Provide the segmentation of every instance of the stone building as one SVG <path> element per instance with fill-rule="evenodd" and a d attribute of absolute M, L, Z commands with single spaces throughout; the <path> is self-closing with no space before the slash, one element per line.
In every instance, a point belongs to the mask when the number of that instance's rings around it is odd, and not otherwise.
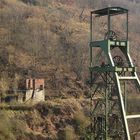
<path fill-rule="evenodd" d="M 40 78 L 41 79 L 37 78 L 30 78 L 26 79 L 26 83 L 25 81 L 26 86 L 26 90 L 24 98 L 24 101 L 27 101 L 32 99 L 33 100 L 38 102 L 39 101 L 44 101 L 45 99 L 45 91 L 44 87 L 45 83 L 45 80 Z"/>

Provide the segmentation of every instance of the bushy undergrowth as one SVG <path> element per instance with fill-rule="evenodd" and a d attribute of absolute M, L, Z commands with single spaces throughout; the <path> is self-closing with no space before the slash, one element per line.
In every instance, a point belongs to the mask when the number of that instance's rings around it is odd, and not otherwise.
<path fill-rule="evenodd" d="M 0 116 L 0 140 L 13 140 L 17 139 L 21 137 L 24 138 L 26 133 L 25 126 L 25 125 L 22 120 L 19 120 L 14 118 L 10 118 L 8 115 L 9 113 L 5 111 L 1 111 Z"/>
<path fill-rule="evenodd" d="M 74 119 L 76 126 L 76 131 L 79 135 L 81 138 L 85 138 L 87 134 L 87 130 L 86 132 L 88 126 L 90 125 L 90 121 L 88 116 L 87 116 L 81 111 L 77 111 L 74 115 Z"/>
<path fill-rule="evenodd" d="M 79 17 L 82 8 L 89 12 L 89 8 L 97 8 L 106 6 L 109 4 L 115 5 L 120 2 L 111 0 L 105 2 L 97 0 L 98 1 L 84 0 L 77 0 L 75 6 L 73 0 L 57 0 L 59 1 L 51 0 L 0 0 L 0 16 L 1 20 L 0 27 L 0 65 L 1 63 L 0 71 L 3 71 L 0 74 L 0 91 L 2 91 L 1 96 L 5 96 L 6 91 L 11 90 L 11 86 L 17 89 L 17 84 L 20 79 L 18 76 L 24 78 L 22 69 L 26 69 L 42 73 L 47 71 L 48 84 L 47 93 L 49 88 L 54 91 L 65 94 L 67 90 L 71 96 L 73 94 L 79 95 L 79 90 L 75 91 L 76 88 L 81 89 L 85 86 L 81 86 L 79 81 L 87 79 L 89 55 L 88 39 L 89 35 L 89 16 L 83 13 L 84 19 L 80 21 Z M 64 140 L 74 140 L 83 139 L 88 134 L 86 130 L 89 125 L 89 119 L 83 112 L 80 104 L 71 99 L 63 101 L 61 99 L 51 102 L 43 103 L 36 105 L 36 111 L 29 112 L 18 118 L 7 115 L 7 112 L 0 112 L 0 140 L 31 139 L 45 139 L 46 137 L 51 140 L 57 139 Z M 130 25 L 134 27 L 130 29 L 131 36 L 130 37 L 131 40 L 135 39 L 132 44 L 131 48 L 136 49 L 139 44 L 139 20 L 136 15 L 130 22 Z M 126 2 L 126 0 L 120 1 L 121 4 L 126 7 L 130 7 L 135 15 L 139 10 L 139 4 L 133 4 L 134 8 Z M 135 100 L 131 102 L 136 102 L 136 107 L 130 104 L 129 107 L 131 109 L 135 108 L 137 112 L 139 101 Z M 49 73 L 46 68 L 54 66 L 55 68 Z M 60 76 L 60 71 L 64 75 L 64 71 L 71 74 Z M 98 26 L 100 30 L 105 30 L 100 23 Z M 133 51 L 133 56 L 136 57 L 136 51 Z M 26 124 L 28 127 L 28 134 L 26 130 Z M 8 74 L 1 75 L 4 71 Z M 73 72 L 77 76 L 71 76 Z M 117 28 L 122 26 L 122 25 L 115 27 Z M 14 115 L 14 112 L 9 113 Z M 100 36 L 101 32 L 97 35 Z M 137 37 L 135 33 L 138 33 Z M 135 22 L 132 20 L 135 19 Z"/>

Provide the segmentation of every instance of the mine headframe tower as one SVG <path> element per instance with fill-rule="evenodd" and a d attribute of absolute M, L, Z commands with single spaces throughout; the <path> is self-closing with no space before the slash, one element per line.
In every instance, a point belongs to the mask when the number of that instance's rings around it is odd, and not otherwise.
<path fill-rule="evenodd" d="M 140 115 L 127 115 L 127 93 L 125 89 L 127 82 L 132 80 L 136 83 L 139 88 L 140 86 L 140 82 L 137 75 L 136 70 L 129 53 L 128 29 L 128 10 L 120 7 L 110 7 L 94 11 L 91 11 L 90 20 L 90 45 L 89 43 L 90 51 L 90 68 L 89 66 L 90 73 L 91 95 L 91 135 L 91 140 L 131 140 L 130 132 L 128 122 L 129 119 L 137 119 Z M 103 40 L 93 40 L 93 33 L 94 35 L 93 26 L 93 18 L 103 17 L 107 17 L 108 26 L 107 27 L 107 32 Z M 116 15 L 126 15 L 125 33 L 125 39 L 118 39 L 117 35 L 111 28 L 111 21 L 112 17 L 116 17 Z M 93 51 L 97 48 L 101 48 L 100 49 L 105 55 L 105 61 L 101 63 L 97 64 L 97 62 L 93 63 L 97 58 L 96 51 Z M 113 57 L 112 52 L 116 48 L 123 54 L 121 58 L 121 56 L 117 55 Z M 126 59 L 124 64 L 123 59 Z M 101 56 L 101 53 L 97 55 Z M 117 50 L 115 53 L 117 54 Z"/>

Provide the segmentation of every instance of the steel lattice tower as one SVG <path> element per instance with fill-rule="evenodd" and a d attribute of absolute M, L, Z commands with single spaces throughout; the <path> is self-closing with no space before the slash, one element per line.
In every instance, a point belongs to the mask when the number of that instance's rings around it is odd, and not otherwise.
<path fill-rule="evenodd" d="M 89 43 L 90 49 L 90 82 L 92 91 L 91 96 L 91 131 L 92 135 L 91 136 L 91 140 L 131 140 L 129 128 L 128 123 L 128 119 L 137 119 L 140 115 L 127 115 L 127 93 L 125 89 L 127 82 L 132 80 L 136 82 L 139 88 L 140 86 L 140 82 L 137 75 L 136 70 L 129 53 L 128 29 L 128 10 L 120 7 L 109 7 L 104 9 L 93 11 L 91 11 L 90 34 L 90 45 Z M 95 15 L 94 17 L 107 17 L 108 25 L 108 30 L 105 36 L 104 40 L 97 41 L 93 41 L 93 19 L 93 15 Z M 122 15 L 126 15 L 126 35 L 124 40 L 118 39 L 115 32 L 111 28 L 111 16 Z M 93 50 L 96 48 L 100 48 L 105 55 L 107 61 L 102 63 L 95 66 L 93 63 L 94 59 L 95 59 L 93 55 L 96 51 Z M 118 56 L 112 57 L 112 49 L 118 48 L 121 52 L 126 61 L 127 64 L 124 64 L 121 57 L 117 55 Z"/>

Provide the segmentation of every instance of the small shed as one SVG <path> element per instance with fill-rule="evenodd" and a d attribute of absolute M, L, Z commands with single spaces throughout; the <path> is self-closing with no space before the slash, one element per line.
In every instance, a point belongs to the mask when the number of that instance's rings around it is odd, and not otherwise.
<path fill-rule="evenodd" d="M 26 83 L 25 81 L 26 86 L 25 99 L 23 100 L 27 101 L 31 99 L 33 99 L 33 100 L 38 102 L 39 101 L 44 101 L 45 99 L 45 88 L 44 90 L 45 80 L 42 78 L 30 78 L 26 79 Z"/>
<path fill-rule="evenodd" d="M 32 89 L 36 90 L 37 89 L 42 89 L 43 90 L 44 89 L 45 81 L 46 80 L 42 79 L 28 78 L 30 79 L 26 79 L 26 88 L 27 90 Z"/>

